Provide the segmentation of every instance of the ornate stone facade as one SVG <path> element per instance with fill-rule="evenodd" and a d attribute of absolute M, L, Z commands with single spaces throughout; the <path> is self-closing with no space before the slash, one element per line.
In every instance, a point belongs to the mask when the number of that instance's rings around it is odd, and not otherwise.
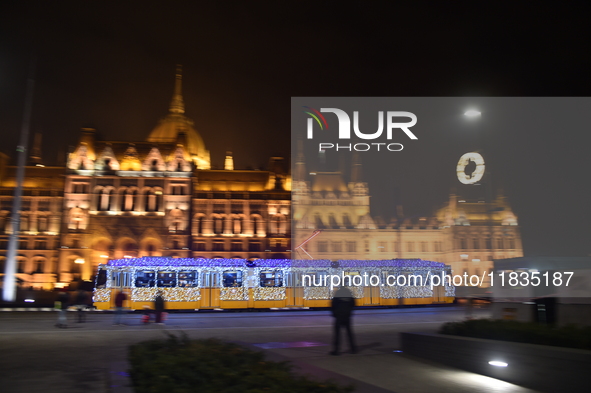
<path fill-rule="evenodd" d="M 82 129 L 78 144 L 69 155 L 65 167 L 27 167 L 19 242 L 19 282 L 22 287 L 50 288 L 65 285 L 76 279 L 89 280 L 95 274 L 97 266 L 111 258 L 154 256 L 223 258 L 289 258 L 291 229 L 290 216 L 290 179 L 284 167 L 283 158 L 271 157 L 268 170 L 234 170 L 232 153 L 227 152 L 223 171 L 211 169 L 209 152 L 191 120 L 185 116 L 181 88 L 181 77 L 179 69 L 168 115 L 160 121 L 145 141 L 127 142 L 97 140 L 94 129 Z M 10 229 L 8 222 L 14 189 L 16 168 L 5 165 L 8 159 L 4 156 L 0 163 L 0 227 L 0 262 L 4 262 Z"/>
<path fill-rule="evenodd" d="M 294 168 L 292 207 L 294 220 L 294 238 L 295 258 L 344 259 L 378 260 L 399 258 L 408 259 L 417 258 L 450 264 L 455 275 L 464 273 L 480 275 L 493 269 L 493 259 L 521 257 L 523 252 L 517 218 L 503 195 L 498 195 L 494 201 L 486 203 L 482 200 L 470 201 L 452 194 L 446 204 L 432 217 L 424 217 L 412 219 L 401 216 L 387 224 L 373 218 L 370 213 L 370 192 L 367 184 L 361 180 L 361 162 L 356 158 L 352 165 L 350 182 L 346 182 L 341 172 L 306 172 L 303 157 L 299 157 Z"/>

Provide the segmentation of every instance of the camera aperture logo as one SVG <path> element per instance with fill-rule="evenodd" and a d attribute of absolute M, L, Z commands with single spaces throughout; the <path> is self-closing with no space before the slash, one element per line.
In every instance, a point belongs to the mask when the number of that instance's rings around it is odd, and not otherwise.
<path fill-rule="evenodd" d="M 378 111 L 378 127 L 377 131 L 369 133 L 365 133 L 360 130 L 359 121 L 359 111 L 353 111 L 353 131 L 355 136 L 360 139 L 367 140 L 376 140 L 381 137 L 385 129 L 387 142 L 338 143 L 341 141 L 351 140 L 351 119 L 348 113 L 343 110 L 336 108 L 321 108 L 318 110 L 307 106 L 303 106 L 305 113 L 310 116 L 307 120 L 307 139 L 313 139 L 318 135 L 318 131 L 323 132 L 322 137 L 325 138 L 330 135 L 332 139 L 333 137 L 338 137 L 339 142 L 335 143 L 331 142 L 322 142 L 318 143 L 318 151 L 321 152 L 331 149 L 338 151 L 342 150 L 351 151 L 388 151 L 393 152 L 402 151 L 404 147 L 402 143 L 396 142 L 390 142 L 397 131 L 402 131 L 406 136 L 412 140 L 418 140 L 417 136 L 409 129 L 417 123 L 417 116 L 411 112 L 403 111 L 387 111 L 384 116 L 384 111 Z M 338 135 L 326 134 L 333 131 L 329 128 L 329 123 L 323 113 L 330 113 L 335 115 L 338 122 Z"/>

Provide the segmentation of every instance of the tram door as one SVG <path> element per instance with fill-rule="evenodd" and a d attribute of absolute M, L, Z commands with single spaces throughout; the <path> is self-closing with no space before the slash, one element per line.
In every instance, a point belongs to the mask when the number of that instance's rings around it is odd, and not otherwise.
<path fill-rule="evenodd" d="M 365 306 L 366 305 L 379 305 L 381 301 L 380 290 L 381 289 L 377 286 L 366 286 L 363 288 L 363 292 L 364 298 L 363 298 Z"/>
<path fill-rule="evenodd" d="M 219 301 L 220 291 L 219 284 L 220 280 L 219 273 L 214 271 L 205 271 L 202 273 L 202 277 L 201 300 L 202 308 L 216 308 L 220 305 Z"/>
<path fill-rule="evenodd" d="M 127 299 L 124 303 L 124 307 L 132 307 L 130 306 L 132 279 L 131 273 L 123 271 L 116 271 L 112 273 L 112 281 L 111 286 L 114 290 L 112 291 L 110 299 L 111 303 L 111 308 L 115 308 L 115 296 L 120 290 L 127 294 Z"/>
<path fill-rule="evenodd" d="M 303 288 L 301 280 L 301 272 L 293 271 L 285 275 L 286 280 L 285 284 L 287 288 L 287 306 L 296 306 L 300 307 L 303 306 Z"/>
<path fill-rule="evenodd" d="M 445 287 L 443 286 L 433 286 L 433 301 L 436 302 L 441 302 L 439 303 L 445 302 Z"/>

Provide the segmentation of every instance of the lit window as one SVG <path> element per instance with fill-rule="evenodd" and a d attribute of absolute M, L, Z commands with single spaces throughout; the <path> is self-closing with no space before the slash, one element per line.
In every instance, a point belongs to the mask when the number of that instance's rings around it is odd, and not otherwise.
<path fill-rule="evenodd" d="M 243 283 L 242 276 L 242 271 L 224 271 L 222 276 L 223 280 L 223 286 L 226 287 L 242 287 Z"/>
<path fill-rule="evenodd" d="M 136 279 L 135 286 L 138 287 L 154 287 L 155 285 L 155 272 L 153 271 L 149 271 L 145 270 L 147 271 L 138 271 L 136 274 Z"/>
<path fill-rule="evenodd" d="M 160 287 L 175 287 L 176 285 L 176 272 L 172 271 L 159 271 L 158 273 L 157 286 Z"/>
<path fill-rule="evenodd" d="M 260 287 L 279 287 L 283 286 L 283 276 L 281 271 L 264 271 L 260 273 Z"/>

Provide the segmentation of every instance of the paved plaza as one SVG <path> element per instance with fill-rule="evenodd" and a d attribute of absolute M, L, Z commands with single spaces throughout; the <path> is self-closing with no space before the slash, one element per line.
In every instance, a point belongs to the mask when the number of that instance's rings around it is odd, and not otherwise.
<path fill-rule="evenodd" d="M 54 327 L 58 315 L 53 312 L 0 312 L 0 375 L 2 390 L 11 393 L 23 392 L 66 393 L 129 393 L 133 391 L 128 385 L 126 356 L 128 345 L 149 339 L 166 337 L 166 333 L 185 333 L 191 338 L 203 338 L 216 337 L 264 351 L 271 360 L 291 360 L 297 370 L 314 378 L 331 379 L 346 384 L 355 383 L 358 392 L 454 392 L 516 392 L 522 393 L 534 391 L 498 380 L 414 358 L 399 352 L 399 331 L 435 332 L 442 323 L 465 319 L 465 311 L 457 307 L 356 310 L 354 321 L 354 332 L 361 351 L 356 355 L 329 356 L 332 330 L 332 319 L 328 311 L 195 312 L 191 313 L 171 313 L 165 325 L 141 325 L 141 314 L 127 314 L 123 326 L 112 326 L 113 315 L 109 313 L 87 313 L 86 323 L 76 323 L 76 313 L 69 313 L 69 327 L 64 329 Z M 488 315 L 487 310 L 477 310 L 475 315 L 484 317 Z"/>

